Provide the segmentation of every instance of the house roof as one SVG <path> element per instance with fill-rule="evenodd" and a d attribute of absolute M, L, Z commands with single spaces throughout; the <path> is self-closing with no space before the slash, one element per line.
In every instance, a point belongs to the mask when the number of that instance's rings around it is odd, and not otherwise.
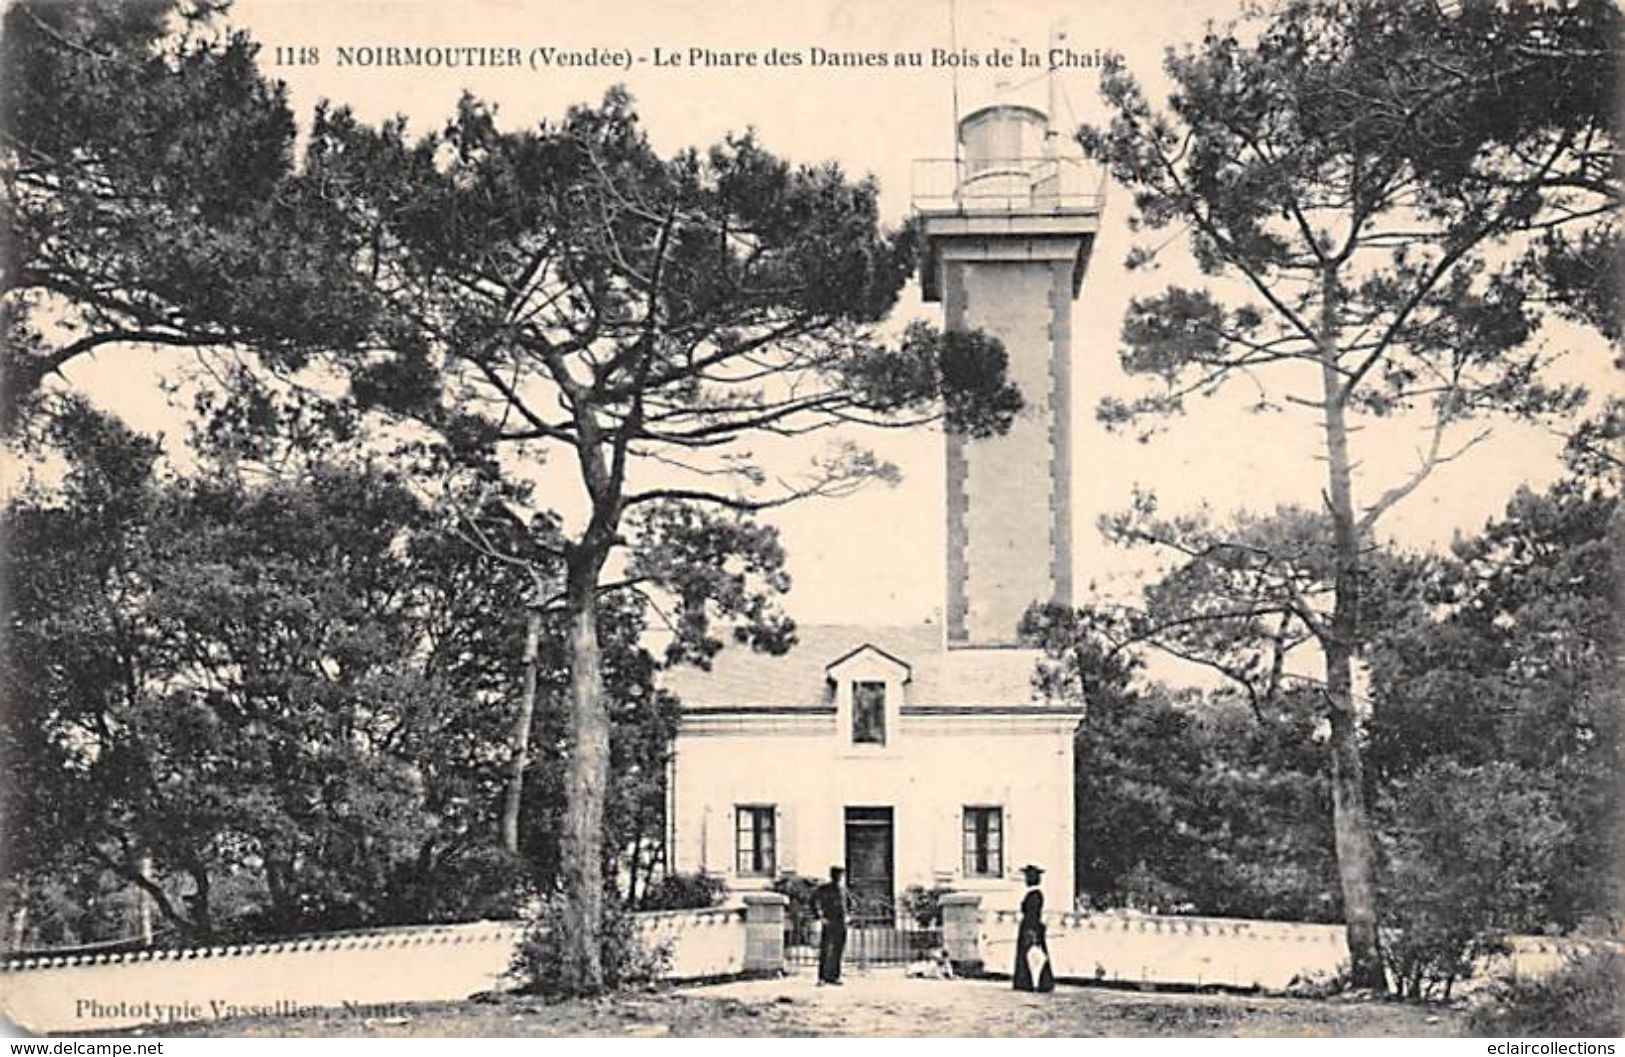
<path fill-rule="evenodd" d="M 912 666 L 905 661 L 869 643 L 866 643 L 848 651 L 828 664 L 824 667 L 830 678 L 835 678 L 834 670 L 863 655 L 877 656 L 909 673 L 908 678 L 912 678 Z"/>
<path fill-rule="evenodd" d="M 665 673 L 662 683 L 688 709 L 729 708 L 750 706 L 819 708 L 830 705 L 826 668 L 868 645 L 910 668 L 907 698 L 909 706 L 1039 705 L 1031 683 L 1041 651 L 1017 648 L 946 648 L 941 625 L 922 624 L 908 626 L 798 625 L 797 644 L 781 657 L 758 653 L 745 646 L 728 646 L 717 655 L 709 672 L 687 666 Z"/>

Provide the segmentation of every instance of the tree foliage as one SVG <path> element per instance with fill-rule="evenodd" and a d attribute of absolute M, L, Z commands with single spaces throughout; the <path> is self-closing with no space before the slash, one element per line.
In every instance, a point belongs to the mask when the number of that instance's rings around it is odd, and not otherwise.
<path fill-rule="evenodd" d="M 204 410 L 203 434 L 224 434 L 250 462 L 298 449 L 287 429 L 349 437 L 381 419 L 393 423 L 394 454 L 441 481 L 455 500 L 456 535 L 507 577 L 509 614 L 557 614 L 562 646 L 520 654 L 531 681 L 563 672 L 568 692 L 536 732 L 535 754 L 562 765 L 562 784 L 521 786 L 531 725 L 519 718 L 509 736 L 510 789 L 528 803 L 558 795 L 559 876 L 568 900 L 565 977 L 596 990 L 603 868 L 629 834 L 647 831 L 659 723 L 618 743 L 613 711 L 635 706 L 603 628 L 657 601 L 678 635 L 672 658 L 703 661 L 722 644 L 708 629 L 716 616 L 739 617 L 741 640 L 763 649 L 787 648 L 792 629 L 763 599 L 787 587 L 776 537 L 744 515 L 806 496 L 840 494 L 895 471 L 844 437 L 798 473 L 768 471 L 810 434 L 853 426 L 946 423 L 974 436 L 1003 430 L 1020 406 L 996 342 L 914 326 L 889 342 L 875 332 L 914 265 L 914 232 L 881 229 L 874 181 L 850 178 L 834 165 L 795 165 L 768 152 L 752 133 L 663 157 L 651 147 L 624 92 L 521 131 L 500 128 L 493 109 L 466 97 L 443 128 L 414 136 L 400 119 L 367 126 L 341 105 L 317 108 L 299 154 L 282 90 L 256 74 L 252 41 L 220 30 L 211 5 L 151 2 L 114 10 L 88 3 L 14 5 L 7 15 L 7 306 L 10 385 L 19 415 L 34 412 L 48 376 L 88 352 L 167 344 L 197 348 L 228 390 Z M 509 484 L 512 477 L 577 489 L 585 514 L 546 522 L 545 501 Z M 628 801 L 605 800 L 611 761 L 624 752 L 645 758 L 642 791 Z"/>
<path fill-rule="evenodd" d="M 190 478 L 161 472 L 156 444 L 71 401 L 51 426 L 70 469 L 61 491 L 28 490 L 4 511 L 8 558 L 3 686 L 9 706 L 0 733 L 8 772 L 4 809 L 12 906 L 39 906 L 59 877 L 95 886 L 106 876 L 147 893 L 174 934 L 191 939 L 509 914 L 526 887 L 550 888 L 559 875 L 557 802 L 533 813 L 521 859 L 503 855 L 494 834 L 526 618 L 507 601 L 530 584 L 527 573 L 470 547 L 444 512 L 424 504 L 398 474 L 364 464 L 312 461 L 297 474 L 256 482 L 237 461 L 210 464 Z M 618 775 L 611 799 L 609 853 L 616 864 L 647 849 L 658 822 L 674 709 L 652 686 L 657 661 L 641 648 L 642 609 L 626 603 L 602 613 Z M 556 792 L 561 782 L 559 700 L 567 674 L 557 613 L 545 620 L 534 787 Z M 81 920 L 60 939 L 99 940 L 129 932 L 127 922 Z M 537 541 L 518 531 L 507 542 L 515 553 Z"/>
<path fill-rule="evenodd" d="M 1542 493 L 1522 489 L 1479 535 L 1458 540 L 1451 558 L 1426 567 L 1416 592 L 1427 605 L 1427 619 L 1391 623 L 1371 650 L 1373 708 L 1369 754 L 1378 788 L 1398 798 L 1383 814 L 1409 815 L 1423 794 L 1446 802 L 1432 811 L 1521 813 L 1524 821 L 1441 820 L 1434 840 L 1513 841 L 1526 826 L 1545 825 L 1553 831 L 1526 853 L 1506 852 L 1506 869 L 1480 881 L 1469 854 L 1434 856 L 1455 884 L 1487 884 L 1484 901 L 1497 904 L 1495 914 L 1469 914 L 1460 900 L 1455 911 L 1482 931 L 1573 929 L 1610 921 L 1619 914 L 1622 829 L 1620 776 L 1625 759 L 1618 668 L 1621 519 L 1617 497 L 1570 480 Z M 1539 806 L 1495 807 L 1506 798 L 1544 798 Z M 1518 864 L 1537 854 L 1545 857 L 1539 869 Z M 1518 885 L 1536 884 L 1533 898 Z"/>
<path fill-rule="evenodd" d="M 1256 383 L 1258 411 L 1306 411 L 1319 429 L 1324 470 L 1327 613 L 1312 620 L 1313 599 L 1283 618 L 1276 641 L 1299 619 L 1323 655 L 1338 852 L 1355 979 L 1366 986 L 1383 987 L 1374 863 L 1353 688 L 1353 663 L 1375 626 L 1366 605 L 1368 545 L 1385 513 L 1488 434 L 1462 427 L 1491 413 L 1535 418 L 1573 412 L 1584 393 L 1546 378 L 1547 353 L 1530 341 L 1539 323 L 1538 305 L 1524 280 L 1545 246 L 1573 251 L 1616 243 L 1615 214 L 1620 201 L 1612 95 L 1621 23 L 1609 3 L 1418 5 L 1378 0 L 1286 0 L 1241 28 L 1216 26 L 1198 45 L 1169 53 L 1164 66 L 1173 86 L 1166 109 L 1155 109 L 1133 77 L 1120 67 L 1103 76 L 1102 92 L 1113 113 L 1108 127 L 1083 129 L 1080 142 L 1135 194 L 1135 225 L 1145 232 L 1180 226 L 1207 286 L 1176 286 L 1132 301 L 1122 329 L 1124 368 L 1156 383 L 1133 400 L 1107 400 L 1100 413 L 1112 425 L 1179 412 L 1191 396 L 1214 394 L 1239 378 Z M 1174 531 L 1165 539 L 1194 566 L 1213 558 L 1224 580 L 1271 578 L 1290 595 L 1302 553 L 1255 553 L 1256 543 Z M 1414 428 L 1421 423 L 1418 463 L 1403 477 L 1376 482 L 1357 473 L 1360 432 Z M 1590 300 L 1574 272 L 1545 271 L 1561 308 L 1584 317 Z M 1218 626 L 1260 617 L 1245 595 L 1225 599 Z M 1129 265 L 1151 264 L 1157 254 L 1137 248 Z"/>
<path fill-rule="evenodd" d="M 1266 722 L 1240 693 L 1180 694 L 1138 678 L 1138 665 L 1078 615 L 1051 608 L 1033 611 L 1024 627 L 1047 651 L 1044 675 L 1050 691 L 1084 703 L 1087 713 L 1075 736 L 1075 785 L 1077 872 L 1081 892 L 1096 906 L 1128 906 L 1153 912 L 1314 921 L 1334 920 L 1339 910 L 1334 859 L 1329 834 L 1330 793 L 1321 750 L 1312 737 L 1320 718 L 1314 700 L 1295 690 L 1273 699 Z"/>
<path fill-rule="evenodd" d="M 1572 835 L 1558 806 L 1558 794 L 1547 777 L 1500 761 L 1467 768 L 1446 757 L 1437 757 L 1386 786 L 1380 807 L 1384 865 L 1385 923 L 1390 926 L 1385 956 L 1401 996 L 1449 998 L 1452 984 L 1471 975 L 1476 960 L 1503 950 L 1504 936 L 1541 921 L 1551 912 L 1560 850 Z"/>
<path fill-rule="evenodd" d="M 1625 830 L 1620 781 L 1625 761 L 1618 685 L 1620 512 L 1617 495 L 1584 480 L 1564 480 L 1544 492 L 1521 489 L 1481 532 L 1456 539 L 1449 554 L 1404 554 L 1375 546 L 1366 556 L 1365 599 L 1373 630 L 1361 654 L 1369 677 L 1363 740 L 1387 971 L 1406 996 L 1448 998 L 1452 986 L 1514 933 L 1616 934 Z M 1085 702 L 1088 712 L 1077 736 L 1078 873 L 1082 889 L 1098 903 L 1325 921 L 1341 913 L 1327 821 L 1331 808 L 1320 685 L 1293 652 L 1313 647 L 1296 607 L 1328 596 L 1332 562 L 1325 518 L 1287 509 L 1268 519 L 1244 514 L 1218 526 L 1205 516 L 1161 517 L 1144 501 L 1136 513 L 1113 519 L 1113 528 L 1140 542 L 1181 541 L 1187 548 L 1135 609 L 1033 610 L 1024 628 L 1051 656 L 1042 673 L 1045 691 Z M 1231 690 L 1181 696 L 1143 678 L 1137 656 L 1148 645 L 1223 673 Z"/>
<path fill-rule="evenodd" d="M 625 92 L 614 90 L 596 107 L 580 106 L 529 131 L 504 131 L 490 108 L 466 97 L 444 131 L 412 140 L 400 122 L 367 128 L 341 108 L 317 113 L 303 176 L 346 205 L 345 220 L 365 247 L 353 260 L 385 303 L 389 329 L 344 363 L 358 403 L 435 431 L 454 460 L 501 458 L 512 464 L 567 467 L 585 502 L 585 513 L 560 538 L 571 677 L 563 846 L 572 967 L 565 972 L 589 992 L 602 983 L 596 934 L 601 907 L 602 792 L 611 754 L 596 630 L 600 595 L 617 590 L 655 591 L 674 606 L 679 643 L 701 662 L 720 645 L 705 630 L 719 614 L 738 619 L 740 640 L 770 650 L 789 646 L 789 627 L 766 607 L 751 577 L 783 590 L 776 540 L 741 516 L 802 498 L 843 494 L 895 471 L 844 437 L 813 457 L 802 474 L 770 473 L 757 445 L 785 445 L 837 427 L 918 425 L 944 416 L 952 427 L 978 436 L 1005 428 L 1021 403 L 1003 376 L 1004 350 L 977 335 L 946 339 L 919 325 L 889 344 L 873 332 L 914 265 L 912 230 L 882 231 L 873 180 L 851 180 L 834 165 L 798 166 L 772 155 L 750 133 L 662 158 L 650 145 Z"/>
<path fill-rule="evenodd" d="M 0 48 L 0 152 L 4 158 L 4 194 L 0 201 L 0 302 L 4 307 L 4 421 L 9 429 L 48 391 L 45 381 L 74 361 L 96 352 L 124 356 L 137 346 L 212 348 L 248 344 L 279 366 L 302 365 L 311 351 L 356 341 L 370 320 L 365 287 L 353 281 L 346 227 L 334 224 L 327 199 L 294 177 L 295 124 L 282 87 L 263 78 L 256 65 L 256 43 L 221 28 L 210 0 L 146 0 L 116 4 L 69 0 L 49 3 L 21 2 L 8 6 Z"/>

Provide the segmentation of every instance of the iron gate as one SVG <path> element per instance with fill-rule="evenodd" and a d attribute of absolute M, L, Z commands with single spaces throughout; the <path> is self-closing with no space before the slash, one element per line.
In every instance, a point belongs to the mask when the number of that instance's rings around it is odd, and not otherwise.
<path fill-rule="evenodd" d="M 861 969 L 873 966 L 901 965 L 930 959 L 934 951 L 943 945 L 940 917 L 922 921 L 901 910 L 889 894 L 882 897 L 857 897 L 849 894 L 847 934 L 842 963 L 847 969 Z M 792 902 L 785 917 L 785 965 L 790 972 L 816 970 L 823 927 L 809 904 Z"/>

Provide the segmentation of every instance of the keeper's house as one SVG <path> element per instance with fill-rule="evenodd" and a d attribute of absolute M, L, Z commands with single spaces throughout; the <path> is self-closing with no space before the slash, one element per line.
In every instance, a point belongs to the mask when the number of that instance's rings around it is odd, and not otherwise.
<path fill-rule="evenodd" d="M 946 885 L 962 890 L 1013 890 L 1024 862 L 1042 864 L 1051 898 L 1064 907 L 1073 890 L 1073 733 L 1082 715 L 1076 706 L 1038 700 L 1032 687 L 1038 652 L 1018 646 L 1015 629 L 1028 605 L 1039 600 L 1071 601 L 1071 307 L 1082 282 L 1100 215 L 1099 188 L 1075 161 L 1054 156 L 1045 114 L 1026 106 L 1000 105 L 977 110 L 960 122 L 961 157 L 919 164 L 916 204 L 925 233 L 921 283 L 926 300 L 942 302 L 949 329 L 979 329 L 1002 340 L 1027 406 L 1007 435 L 982 441 L 947 435 L 947 599 L 945 624 L 911 627 L 817 626 L 800 628 L 798 644 L 782 658 L 725 649 L 709 672 L 673 672 L 667 685 L 684 703 L 670 779 L 669 869 L 719 874 L 737 889 L 768 887 L 781 874 L 821 876 L 841 864 L 862 912 L 887 917 L 904 887 Z"/>

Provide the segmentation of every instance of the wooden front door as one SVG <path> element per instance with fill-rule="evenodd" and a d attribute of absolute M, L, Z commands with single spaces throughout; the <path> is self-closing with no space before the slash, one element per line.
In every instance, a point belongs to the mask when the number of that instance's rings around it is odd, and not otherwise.
<path fill-rule="evenodd" d="M 846 807 L 845 812 L 845 829 L 847 882 L 853 905 L 854 924 L 892 924 L 894 917 L 894 872 L 893 809 L 889 807 Z"/>

